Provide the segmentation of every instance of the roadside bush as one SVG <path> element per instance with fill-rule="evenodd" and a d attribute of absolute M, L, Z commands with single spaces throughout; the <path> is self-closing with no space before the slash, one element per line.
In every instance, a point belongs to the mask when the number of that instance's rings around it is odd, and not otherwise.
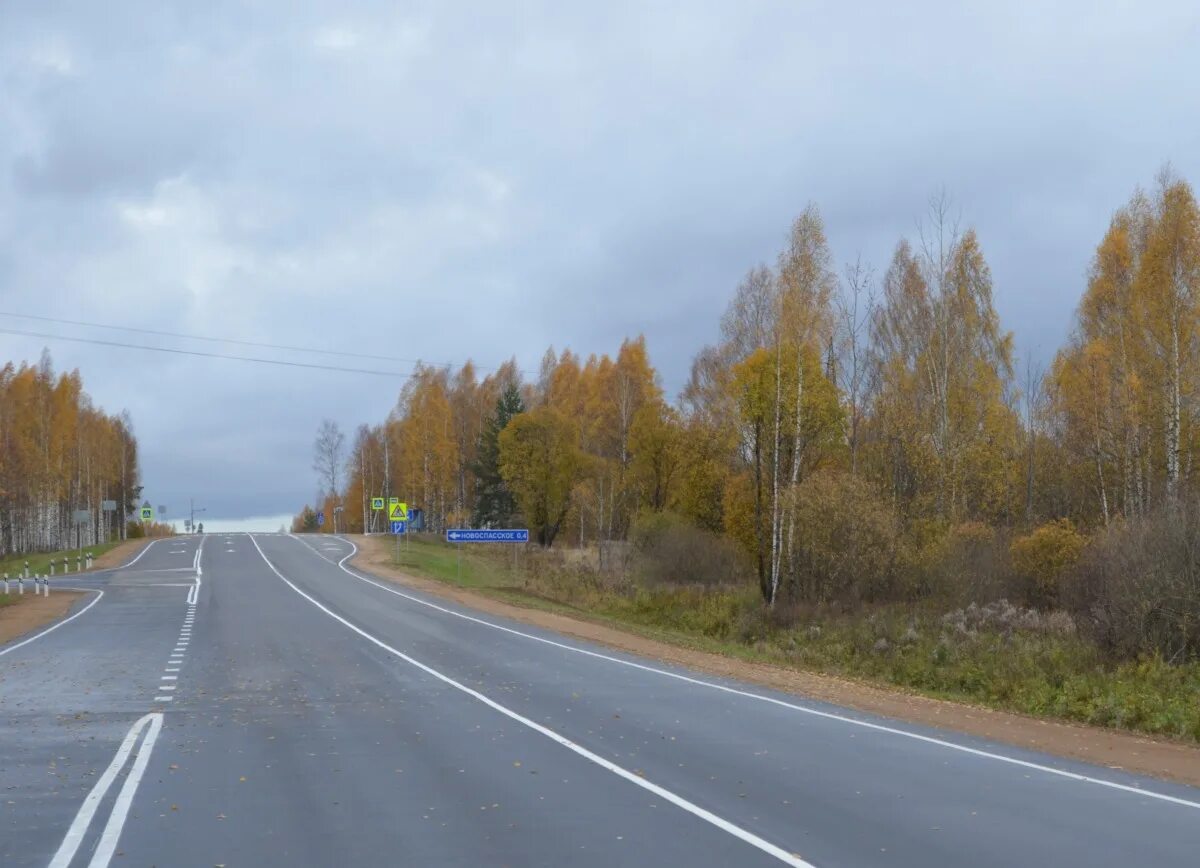
<path fill-rule="evenodd" d="M 971 602 L 984 603 L 1014 594 L 1014 576 L 1007 542 L 1003 535 L 984 523 L 969 521 L 957 524 L 938 534 L 924 529 L 917 544 L 910 543 L 905 547 L 904 582 L 913 598 L 933 598 L 963 605 Z"/>
<path fill-rule="evenodd" d="M 746 583 L 749 579 L 749 566 L 746 555 L 732 540 L 696 526 L 679 516 L 666 512 L 642 514 L 635 524 L 631 533 L 635 569 L 647 582 L 714 586 Z"/>
<path fill-rule="evenodd" d="M 1064 601 L 1075 611 L 1078 619 L 1108 652 L 1124 659 L 1159 655 L 1170 664 L 1200 658 L 1200 511 L 1194 503 L 1165 509 L 1138 520 L 1117 524 L 1098 534 L 1085 548 L 1076 567 L 1070 571 L 1063 585 Z"/>
<path fill-rule="evenodd" d="M 1070 520 L 1065 518 L 1041 525 L 1029 534 L 1015 539 L 1009 549 L 1014 570 L 1026 585 L 1026 601 L 1033 605 L 1047 608 L 1057 602 L 1058 585 L 1063 574 L 1077 562 L 1086 542 L 1086 538 L 1077 532 Z"/>
<path fill-rule="evenodd" d="M 795 514 L 793 572 L 786 590 L 793 599 L 814 602 L 824 602 L 835 599 L 855 601 L 884 598 L 892 589 L 898 531 L 893 512 L 860 477 L 842 472 L 823 470 L 810 475 L 791 493 Z"/>

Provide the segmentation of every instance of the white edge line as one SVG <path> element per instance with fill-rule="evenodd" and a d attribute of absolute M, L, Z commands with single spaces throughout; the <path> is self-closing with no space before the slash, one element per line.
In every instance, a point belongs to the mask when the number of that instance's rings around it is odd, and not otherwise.
<path fill-rule="evenodd" d="M 100 803 L 123 766 L 140 733 L 151 720 L 162 716 L 151 713 L 144 716 L 135 722 L 123 740 L 109 766 L 97 781 L 79 809 L 60 846 L 49 864 L 48 868 L 67 868 L 73 859 Z"/>
<path fill-rule="evenodd" d="M 117 570 L 126 569 L 130 567 L 142 558 L 151 547 L 165 538 L 160 537 L 150 540 L 133 559 L 122 565 L 112 569 Z"/>
<path fill-rule="evenodd" d="M 104 596 L 104 591 L 97 589 L 65 588 L 59 590 L 71 590 L 84 591 L 97 594 L 85 607 L 78 612 L 54 624 L 33 636 L 11 645 L 0 649 L 0 656 L 7 654 L 54 631 L 84 614 Z"/>
<path fill-rule="evenodd" d="M 163 722 L 163 714 L 153 713 L 148 731 L 138 750 L 135 760 L 116 798 L 113 808 L 88 868 L 106 868 L 112 857 L 141 779 L 143 775 Z"/>
<path fill-rule="evenodd" d="M 432 603 L 383 584 L 346 567 L 344 563 L 357 553 L 357 548 L 352 541 L 347 540 L 354 550 L 336 565 L 345 572 L 355 578 L 408 600 L 450 615 L 504 632 L 569 651 L 700 686 L 798 711 L 802 713 L 939 746 L 971 755 L 1030 769 L 1083 783 L 1091 784 L 1200 810 L 1200 802 L 1190 800 L 1142 788 L 1065 770 L 992 752 L 898 728 L 804 706 L 768 696 L 681 674 L 559 642 L 504 626 Z"/>
<path fill-rule="evenodd" d="M 326 607 L 290 581 L 268 559 L 252 535 L 251 540 L 270 569 L 294 591 L 329 616 L 377 646 L 500 713 L 548 738 L 599 766 L 669 802 L 784 863 L 797 868 L 815 868 L 811 864 L 792 853 L 744 829 L 668 790 L 598 755 L 555 731 L 533 721 L 387 644 Z"/>

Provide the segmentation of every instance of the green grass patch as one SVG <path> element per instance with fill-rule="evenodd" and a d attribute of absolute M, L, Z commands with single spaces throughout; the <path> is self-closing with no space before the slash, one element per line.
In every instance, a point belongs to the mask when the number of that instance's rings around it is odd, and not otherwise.
<path fill-rule="evenodd" d="M 76 572 L 76 558 L 79 554 L 79 548 L 61 551 L 42 553 L 32 553 L 25 555 L 8 557 L 0 560 L 0 574 L 7 573 L 13 579 L 23 572 L 27 560 L 30 577 L 36 574 L 46 575 L 49 573 L 50 561 L 54 561 L 56 576 L 62 575 L 62 557 L 68 557 L 70 572 Z M 90 552 L 94 558 L 114 548 L 120 541 L 87 546 L 82 550 L 85 554 Z"/>

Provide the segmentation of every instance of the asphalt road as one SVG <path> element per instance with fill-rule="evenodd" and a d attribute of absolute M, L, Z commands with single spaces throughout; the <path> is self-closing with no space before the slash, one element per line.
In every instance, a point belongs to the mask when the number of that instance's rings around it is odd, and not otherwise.
<path fill-rule="evenodd" d="M 352 545 L 332 538 L 237 534 L 159 541 L 125 569 L 69 584 L 100 590 L 75 606 L 73 620 L 20 647 L 0 646 L 0 866 L 510 865 L 851 866 L 1194 866 L 1200 863 L 1200 791 L 867 715 L 643 660 L 428 598 L 342 567 Z"/>

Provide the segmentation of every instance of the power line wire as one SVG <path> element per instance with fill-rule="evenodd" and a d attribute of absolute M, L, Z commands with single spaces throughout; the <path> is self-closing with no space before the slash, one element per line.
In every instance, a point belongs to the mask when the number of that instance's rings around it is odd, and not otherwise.
<path fill-rule="evenodd" d="M 420 360 L 372 354 L 289 345 L 267 343 L 240 339 L 208 336 L 128 326 L 82 321 L 5 311 L 0 311 L 0 316 L 85 327 L 106 329 L 151 335 L 279 350 L 374 360 L 399 362 L 409 364 L 418 364 Z M 448 362 L 444 367 L 451 367 Z"/>
<path fill-rule="evenodd" d="M 184 339 L 304 353 L 383 361 L 397 362 L 413 366 L 424 364 L 431 367 L 452 370 L 456 365 L 452 362 L 433 364 L 417 359 L 281 344 L 276 344 L 232 338 L 208 336 L 120 325 L 84 321 L 5 311 L 0 311 L 0 316 L 90 328 L 97 328 Z M 157 347 L 119 342 L 0 328 L 0 333 L 38 337 L 50 340 L 61 340 L 213 358 L 220 358 L 268 364 L 390 376 L 409 376 L 397 372 L 365 370 L 361 369 L 240 356 L 229 354 L 209 353 L 165 347 Z M 488 374 L 498 371 L 499 367 L 483 367 L 476 365 L 476 372 Z M 517 375 L 530 376 L 530 372 L 516 368 Z"/>
<path fill-rule="evenodd" d="M 38 332 L 4 328 L 0 328 L 0 334 L 5 334 L 51 340 L 57 340 L 146 351 L 159 352 L 199 357 L 231 360 L 281 366 L 392 377 L 406 377 L 413 373 L 354 368 L 349 367 L 216 353 L 175 348 L 143 345 L 81 337 L 49 334 Z"/>

